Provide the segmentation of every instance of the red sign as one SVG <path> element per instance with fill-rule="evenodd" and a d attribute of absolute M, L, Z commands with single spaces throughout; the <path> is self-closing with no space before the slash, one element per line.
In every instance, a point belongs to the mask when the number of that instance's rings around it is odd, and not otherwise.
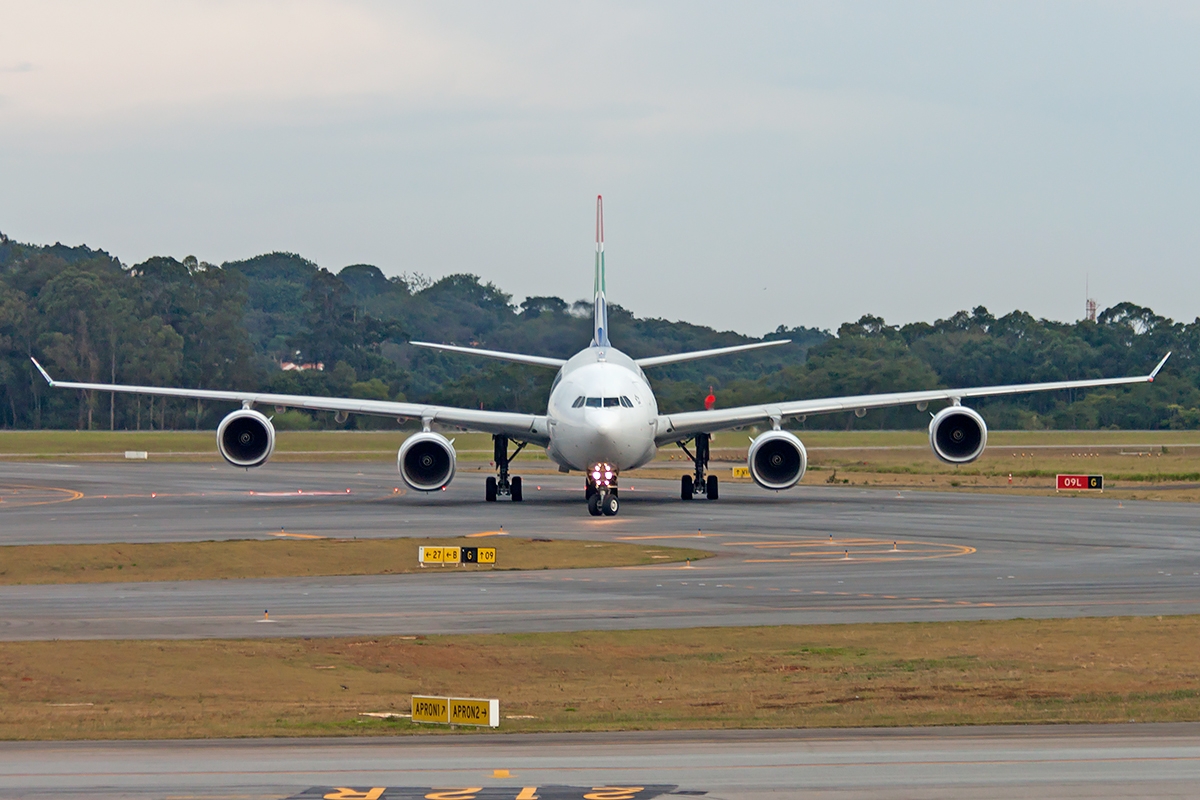
<path fill-rule="evenodd" d="M 1056 490 L 1060 491 L 1067 490 L 1078 491 L 1103 490 L 1103 476 L 1099 475 L 1078 475 L 1058 474 L 1056 477 Z"/>

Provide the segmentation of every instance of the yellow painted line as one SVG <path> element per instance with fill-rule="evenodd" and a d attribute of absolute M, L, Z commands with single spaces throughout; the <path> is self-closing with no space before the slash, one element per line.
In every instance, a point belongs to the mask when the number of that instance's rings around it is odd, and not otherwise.
<path fill-rule="evenodd" d="M 798 547 L 835 546 L 842 547 L 864 545 L 891 545 L 895 542 L 901 544 L 926 544 L 936 546 L 945 546 L 934 543 L 927 543 L 896 540 L 888 540 L 873 538 L 842 538 L 830 540 L 825 538 L 818 539 L 762 542 L 734 542 L 722 543 L 722 546 L 751 546 L 761 549 Z"/>
<path fill-rule="evenodd" d="M 276 533 L 271 533 L 270 535 L 277 537 L 312 540 L 329 538 L 324 536 L 308 534 L 304 534 L 290 533 L 281 531 Z"/>
<path fill-rule="evenodd" d="M 505 536 L 509 534 L 506 532 L 501 530 L 499 531 L 485 531 L 472 534 L 467 534 L 464 538 L 476 538 L 496 536 Z"/>
<path fill-rule="evenodd" d="M 0 487 L 0 497 L 4 498 L 4 503 L 16 506 L 31 506 L 53 504 L 78 500 L 84 498 L 84 493 L 67 488 L 8 484 Z M 29 496 L 40 496 L 44 499 L 22 500 L 22 495 Z M 58 492 L 58 496 L 53 495 Z"/>
<path fill-rule="evenodd" d="M 620 536 L 615 538 L 621 541 L 632 541 L 685 538 L 690 539 L 719 537 L 723 534 L 694 534 L 658 535 L 634 536 Z"/>

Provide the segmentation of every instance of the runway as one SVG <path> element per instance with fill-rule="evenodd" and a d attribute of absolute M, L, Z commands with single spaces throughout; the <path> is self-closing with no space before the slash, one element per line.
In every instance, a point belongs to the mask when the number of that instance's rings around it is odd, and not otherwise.
<path fill-rule="evenodd" d="M 205 464 L 0 464 L 0 544 L 190 540 L 271 536 L 280 533 L 338 536 L 447 536 L 500 530 L 513 535 L 686 545 L 712 550 L 717 556 L 694 565 L 605 570 L 460 574 L 447 570 L 402 576 L 1 587 L 0 639 L 306 636 L 518 631 L 1189 613 L 1200 612 L 1200 545 L 1194 505 L 1071 498 L 932 493 L 817 486 L 770 494 L 747 484 L 723 484 L 721 501 L 680 502 L 673 480 L 632 480 L 622 487 L 622 514 L 613 518 L 587 516 L 578 476 L 530 475 L 524 504 L 482 503 L 482 475 L 463 473 L 447 491 L 428 496 L 403 492 L 390 464 L 272 464 L 251 472 Z M 266 608 L 274 622 L 259 623 Z"/>
<path fill-rule="evenodd" d="M 996 798 L 1193 797 L 1200 774 L 1200 726 L 1186 723 L 1157 725 L 991 727 L 908 730 L 749 731 L 453 736 L 419 738 L 0 744 L 0 790 L 6 798 L 172 799 L 277 800 L 292 798 L 491 800 L 647 800 L 652 797 L 705 797 L 711 800 L 758 800 L 800 797 L 877 798 Z"/>

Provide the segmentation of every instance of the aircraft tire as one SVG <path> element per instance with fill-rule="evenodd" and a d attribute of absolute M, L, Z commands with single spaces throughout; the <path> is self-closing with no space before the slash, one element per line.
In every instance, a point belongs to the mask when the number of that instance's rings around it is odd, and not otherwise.
<path fill-rule="evenodd" d="M 717 500 L 719 496 L 718 479 L 716 475 L 708 475 L 706 483 L 706 495 L 708 500 Z"/>
<path fill-rule="evenodd" d="M 485 486 L 485 500 L 488 502 L 495 502 L 497 499 L 497 482 L 495 477 L 490 476 L 486 479 Z"/>
<path fill-rule="evenodd" d="M 681 500 L 685 501 L 689 501 L 693 499 L 693 479 L 691 475 L 685 475 L 682 476 L 681 483 Z"/>
<path fill-rule="evenodd" d="M 519 477 L 512 477 L 510 484 L 510 497 L 513 502 L 523 502 L 522 479 Z"/>
<path fill-rule="evenodd" d="M 614 516 L 618 513 L 620 504 L 617 496 L 613 493 L 606 493 L 602 498 L 601 507 L 604 515 L 609 516 Z"/>
<path fill-rule="evenodd" d="M 587 502 L 589 514 L 593 516 L 599 516 L 602 514 L 601 505 L 601 497 L 597 492 L 589 497 Z"/>

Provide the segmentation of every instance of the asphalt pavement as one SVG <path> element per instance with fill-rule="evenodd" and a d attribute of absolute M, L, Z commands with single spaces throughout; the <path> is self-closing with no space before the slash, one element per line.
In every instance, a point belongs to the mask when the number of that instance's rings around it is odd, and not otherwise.
<path fill-rule="evenodd" d="M 714 800 L 757 800 L 804 797 L 871 798 L 999 798 L 1194 797 L 1200 776 L 1200 726 L 1193 724 L 1000 727 L 885 730 L 645 732 L 595 734 L 487 735 L 351 739 L 0 744 L 0 792 L 4 798 L 34 798 L 262 800 L 337 798 L 342 800 L 434 798 L 438 800 L 646 800 L 652 797 L 705 797 Z"/>
<path fill-rule="evenodd" d="M 413 575 L 0 587 L 0 639 L 296 636 L 528 631 L 736 625 L 1200 613 L 1200 532 L 1193 504 L 972 493 L 939 493 L 805 485 L 787 492 L 765 492 L 752 485 L 724 483 L 721 500 L 680 502 L 674 481 L 647 479 L 623 485 L 620 516 L 593 518 L 586 513 L 579 476 L 529 476 L 525 503 L 482 503 L 482 475 L 466 473 L 446 491 L 428 495 L 406 492 L 387 465 L 282 463 L 249 472 L 203 464 L 55 464 L 0 464 L 0 544 L 170 541 L 279 536 L 447 536 L 482 533 L 698 547 L 717 554 L 690 566 L 670 564 L 625 569 L 474 573 L 444 567 Z"/>

